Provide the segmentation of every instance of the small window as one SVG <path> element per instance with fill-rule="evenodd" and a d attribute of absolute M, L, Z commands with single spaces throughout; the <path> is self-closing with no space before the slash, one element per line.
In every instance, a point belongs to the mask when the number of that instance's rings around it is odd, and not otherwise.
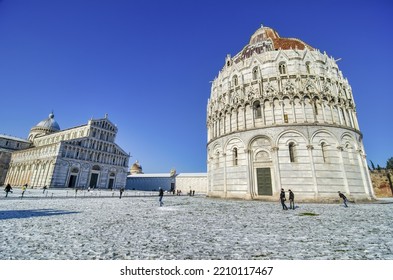
<path fill-rule="evenodd" d="M 326 143 L 322 142 L 321 144 L 321 148 L 323 160 L 324 163 L 328 162 L 327 161 L 327 149 L 326 151 L 327 146 Z"/>
<path fill-rule="evenodd" d="M 315 99 L 313 103 L 314 107 L 315 114 L 318 115 L 318 111 L 317 100 Z"/>
<path fill-rule="evenodd" d="M 286 74 L 287 72 L 286 68 L 286 64 L 283 62 L 279 64 L 279 71 L 281 75 Z"/>
<path fill-rule="evenodd" d="M 289 142 L 289 152 L 290 162 L 296 162 L 295 159 L 295 145 L 292 141 L 290 144 Z"/>
<path fill-rule="evenodd" d="M 254 103 L 254 108 L 255 118 L 261 118 L 262 116 L 261 106 L 259 101 L 258 101 Z"/>
<path fill-rule="evenodd" d="M 254 67 L 252 73 L 253 80 L 257 80 L 258 78 L 258 68 L 256 67 Z"/>
<path fill-rule="evenodd" d="M 306 69 L 308 74 L 312 73 L 311 72 L 310 66 L 310 62 L 306 62 Z"/>
<path fill-rule="evenodd" d="M 237 148 L 234 148 L 233 151 L 233 165 L 236 166 L 238 165 L 238 152 Z"/>
<path fill-rule="evenodd" d="M 234 77 L 233 75 L 233 80 L 232 78 L 233 84 L 234 86 L 238 86 L 238 78 L 236 74 Z"/>
<path fill-rule="evenodd" d="M 286 113 L 284 113 L 284 122 L 287 123 L 288 123 L 288 114 Z"/>

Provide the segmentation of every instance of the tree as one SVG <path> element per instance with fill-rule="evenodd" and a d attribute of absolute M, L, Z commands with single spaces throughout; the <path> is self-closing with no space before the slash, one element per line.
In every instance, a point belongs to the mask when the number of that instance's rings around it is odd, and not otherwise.
<path fill-rule="evenodd" d="M 392 157 L 388 159 L 386 165 L 386 169 L 392 169 L 393 171 L 393 157 Z"/>
<path fill-rule="evenodd" d="M 372 168 L 372 170 L 375 170 L 376 169 L 374 163 L 370 160 Z"/>

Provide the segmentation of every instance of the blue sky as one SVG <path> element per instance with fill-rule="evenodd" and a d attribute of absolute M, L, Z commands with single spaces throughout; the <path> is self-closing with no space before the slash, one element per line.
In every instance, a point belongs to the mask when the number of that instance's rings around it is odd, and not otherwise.
<path fill-rule="evenodd" d="M 210 84 L 224 64 L 226 54 L 236 55 L 248 42 L 250 37 L 261 24 L 274 28 L 282 37 L 296 37 L 341 61 L 337 63 L 352 87 L 368 160 L 385 167 L 387 158 L 393 157 L 393 129 L 392 120 L 393 92 L 391 87 L 393 59 L 392 45 L 393 5 L 391 1 L 255 1 L 220 1 L 204 0 L 186 1 L 67 0 L 0 0 L 0 133 L 26 138 L 31 128 L 53 111 L 56 119 L 62 129 L 85 124 L 91 117 L 99 118 L 108 113 L 110 120 L 117 125 L 119 130 L 116 141 L 125 151 L 131 153 L 130 165 L 138 159 L 145 173 L 168 172 L 174 167 L 179 172 L 206 172 L 206 107 L 210 92 Z"/>

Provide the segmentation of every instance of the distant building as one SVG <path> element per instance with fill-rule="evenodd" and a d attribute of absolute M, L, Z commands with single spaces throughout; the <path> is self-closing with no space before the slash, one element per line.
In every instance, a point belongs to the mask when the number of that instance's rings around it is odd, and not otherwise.
<path fill-rule="evenodd" d="M 126 185 L 127 170 L 129 157 L 115 142 L 116 135 L 118 130 L 116 126 L 106 118 L 89 120 L 87 124 L 67 129 L 61 130 L 51 113 L 48 118 L 40 122 L 31 129 L 27 140 L 19 139 L 1 136 L 0 141 L 2 151 L 0 155 L 5 158 L 2 169 L 8 171 L 3 184 L 9 183 L 13 186 L 21 186 L 27 183 L 29 186 L 40 187 L 46 186 L 51 187 L 104 188 L 120 188 Z M 6 148 L 8 144 L 12 143 L 12 147 Z"/>
<path fill-rule="evenodd" d="M 32 145 L 31 144 L 28 140 L 15 137 L 6 135 L 0 134 L 0 187 L 4 184 L 9 167 L 9 166 L 11 159 L 12 153 L 15 151 L 24 149 L 28 148 Z"/>
<path fill-rule="evenodd" d="M 142 168 L 142 167 L 137 160 L 130 169 L 130 173 L 127 177 L 126 189 L 132 190 L 151 191 L 158 191 L 160 187 L 166 191 L 181 191 L 183 195 L 188 193 L 192 190 L 199 194 L 207 194 L 207 173 L 181 173 L 177 174 L 175 169 L 172 170 L 168 173 L 156 173 L 144 174 Z"/>
<path fill-rule="evenodd" d="M 339 69 L 336 60 L 298 39 L 292 38 L 281 38 L 275 30 L 267 27 L 261 27 L 252 35 L 248 44 L 234 57 L 227 55 L 224 65 L 212 83 L 210 97 L 207 108 L 207 121 L 208 141 L 207 146 L 208 192 L 209 196 L 273 200 L 277 201 L 281 188 L 293 190 L 297 199 L 308 200 L 323 200 L 336 199 L 339 190 L 356 199 L 373 199 L 374 195 L 368 170 L 362 138 L 356 114 L 356 109 L 351 87 Z"/>

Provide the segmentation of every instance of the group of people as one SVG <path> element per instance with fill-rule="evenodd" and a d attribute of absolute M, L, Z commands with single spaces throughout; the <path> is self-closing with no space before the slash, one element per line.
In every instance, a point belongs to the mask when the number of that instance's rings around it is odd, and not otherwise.
<path fill-rule="evenodd" d="M 11 185 L 8 183 L 5 188 L 4 190 L 6 193 L 5 197 L 8 197 L 8 195 L 10 192 L 13 193 L 13 189 Z M 23 185 L 21 189 L 22 190 L 21 197 L 22 199 L 28 187 L 28 184 L 27 183 Z M 44 194 L 47 189 L 48 189 L 46 185 L 43 188 L 43 192 Z M 33 188 L 32 186 L 31 188 Z"/>
<path fill-rule="evenodd" d="M 282 187 L 280 195 L 280 200 L 283 210 L 288 210 L 288 208 L 285 203 L 286 199 L 286 195 L 284 190 Z M 294 198 L 294 194 L 291 189 L 288 190 L 289 194 L 289 200 L 290 204 L 289 209 L 295 210 Z M 348 201 L 347 197 L 342 193 L 338 191 L 339 196 L 343 201 L 344 207 L 348 207 L 347 203 Z M 163 204 L 163 198 L 164 192 L 162 188 L 159 188 L 159 202 L 161 207 Z M 6 193 L 5 197 L 8 197 L 9 192 L 13 192 L 10 184 L 7 184 L 4 190 Z M 22 192 L 21 196 L 23 199 L 23 196 L 27 188 L 27 184 L 26 184 L 22 186 Z M 123 194 L 125 190 L 124 188 L 120 188 L 120 194 L 119 198 L 121 199 Z M 196 191 L 190 191 L 189 196 L 194 195 Z M 47 185 L 43 187 L 43 193 L 47 189 Z M 177 195 L 180 195 L 179 191 Z"/>
<path fill-rule="evenodd" d="M 280 195 L 280 200 L 283 210 L 288 210 L 288 208 L 285 203 L 286 199 L 286 195 L 284 190 L 282 187 Z M 289 197 L 290 205 L 289 209 L 295 209 L 294 198 L 294 193 L 293 193 L 290 188 L 288 191 L 289 193 Z M 347 197 L 342 193 L 339 190 L 338 192 L 339 196 L 343 201 L 344 207 L 348 207 L 347 203 L 348 201 Z"/>
<path fill-rule="evenodd" d="M 282 187 L 280 195 L 280 199 L 283 209 L 284 210 L 288 210 L 288 208 L 285 203 L 286 199 L 286 197 L 284 189 Z M 290 205 L 289 209 L 295 209 L 294 198 L 294 194 L 289 188 L 288 193 L 289 191 L 289 197 Z"/>

